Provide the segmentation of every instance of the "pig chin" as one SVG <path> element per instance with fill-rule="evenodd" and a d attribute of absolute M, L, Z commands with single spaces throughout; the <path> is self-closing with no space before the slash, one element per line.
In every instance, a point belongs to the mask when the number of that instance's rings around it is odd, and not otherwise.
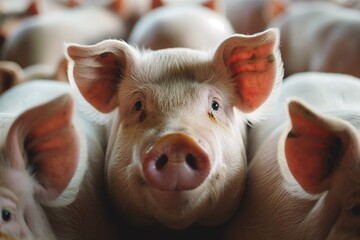
<path fill-rule="evenodd" d="M 208 197 L 206 193 L 204 188 L 200 186 L 196 189 L 188 191 L 164 191 L 150 187 L 148 196 L 149 202 L 153 207 L 154 211 L 153 213 L 155 218 L 160 222 L 168 227 L 175 229 L 182 229 L 187 227 L 197 221 L 209 207 L 205 203 Z"/>

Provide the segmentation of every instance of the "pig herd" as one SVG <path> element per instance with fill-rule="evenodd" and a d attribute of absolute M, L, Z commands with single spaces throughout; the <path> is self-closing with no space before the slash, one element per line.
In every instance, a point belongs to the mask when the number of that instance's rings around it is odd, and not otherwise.
<path fill-rule="evenodd" d="M 242 240 L 282 239 L 345 240 L 360 239 L 360 3 L 355 0 L 339 1 L 279 0 L 23 0 L 0 0 L 0 239 L 32 240 L 133 239 L 208 239 Z"/>

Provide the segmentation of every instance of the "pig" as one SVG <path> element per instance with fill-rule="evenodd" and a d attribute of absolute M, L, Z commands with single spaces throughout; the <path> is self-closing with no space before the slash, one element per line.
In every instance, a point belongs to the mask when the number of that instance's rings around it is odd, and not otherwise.
<path fill-rule="evenodd" d="M 235 33 L 233 28 L 227 18 L 221 14 L 198 3 L 178 3 L 162 6 L 157 8 L 144 15 L 135 25 L 129 35 L 128 42 L 143 48 L 149 48 L 155 50 L 166 48 L 172 48 L 176 47 L 189 48 L 203 50 L 207 50 L 221 42 L 225 38 Z"/>
<path fill-rule="evenodd" d="M 46 65 L 39 64 L 30 66 L 25 68 L 21 68 L 16 62 L 8 61 L 0 61 L 0 94 L 1 94 L 10 88 L 20 83 L 34 79 L 50 79 L 67 82 L 67 72 L 66 74 L 67 66 L 65 61 L 61 62 L 57 69 L 54 69 Z"/>
<path fill-rule="evenodd" d="M 32 123 L 41 129 L 33 133 L 27 138 L 45 135 L 46 131 L 52 131 L 48 142 L 40 139 L 33 144 L 28 140 L 30 154 L 35 157 L 36 149 L 40 154 L 42 149 L 49 149 L 50 152 L 39 156 L 35 160 L 52 160 L 52 162 L 44 163 L 44 169 L 49 171 L 50 177 L 40 176 L 40 180 L 46 180 L 45 187 L 49 187 L 49 194 L 44 195 L 45 190 L 40 189 L 45 198 L 55 197 L 55 187 L 51 188 L 51 176 L 57 179 L 54 184 L 61 190 L 65 189 L 64 193 L 55 201 L 43 204 L 44 211 L 57 239 L 77 240 L 82 239 L 119 239 L 115 223 L 112 219 L 112 211 L 104 190 L 104 174 L 105 142 L 100 140 L 104 134 L 103 128 L 94 124 L 87 120 L 78 109 L 69 84 L 51 80 L 32 80 L 17 85 L 8 90 L 0 96 L 0 111 L 15 115 L 27 108 L 41 104 L 60 95 L 69 95 L 67 102 L 63 100 L 55 106 L 69 102 L 57 115 L 50 118 L 51 108 L 42 108 L 34 113 L 32 119 L 26 118 L 26 122 Z M 65 186 L 65 180 L 71 181 Z M 54 133 L 54 128 L 59 129 Z M 25 134 L 18 130 L 19 134 Z M 66 120 L 67 125 L 62 122 Z"/>
<path fill-rule="evenodd" d="M 1 212 L 0 225 L 1 239 L 32 240 L 30 239 L 49 240 L 56 239 L 50 226 L 42 205 L 47 204 L 55 204 L 66 195 L 71 196 L 66 188 L 70 184 L 75 162 L 73 158 L 78 154 L 78 141 L 75 130 L 72 126 L 71 117 L 73 103 L 70 95 L 61 95 L 53 100 L 34 107 L 29 108 L 17 115 L 12 112 L 1 112 L 0 117 L 1 138 L 0 167 L 0 206 Z"/>
<path fill-rule="evenodd" d="M 360 14 L 358 10 L 343 7 L 331 2 L 300 2 L 290 4 L 286 7 L 284 12 L 270 22 L 268 26 L 280 28 L 282 42 L 281 49 L 281 53 L 283 58 L 285 71 L 285 76 L 300 72 L 314 71 L 340 73 L 349 74 L 360 78 L 360 69 L 357 63 L 360 63 Z"/>
<path fill-rule="evenodd" d="M 250 162 L 243 201 L 234 217 L 230 220 L 224 234 L 224 239 L 359 239 L 359 208 L 360 204 L 359 165 L 359 131 L 360 109 L 358 103 L 360 99 L 358 92 L 360 88 L 360 83 L 359 79 L 350 75 L 330 73 L 309 72 L 295 74 L 285 79 L 281 95 L 276 109 L 270 117 L 249 131 L 249 142 L 253 147 L 248 156 L 253 156 Z"/>
<path fill-rule="evenodd" d="M 91 44 L 107 38 L 121 38 L 124 27 L 122 20 L 116 14 L 109 10 L 104 8 L 90 6 L 87 7 L 75 8 L 64 11 L 60 11 L 49 14 L 45 14 L 28 18 L 8 37 L 4 44 L 0 59 L 17 62 L 23 68 L 36 64 L 45 64 L 54 68 L 59 65 L 63 58 L 63 46 L 65 41 L 73 41 L 85 44 Z"/>
<path fill-rule="evenodd" d="M 267 110 L 278 94 L 282 79 L 282 62 L 278 49 L 279 41 L 277 29 L 269 29 L 263 32 L 252 35 L 233 34 L 207 52 L 188 48 L 172 48 L 157 50 L 140 50 L 120 40 L 106 40 L 93 45 L 68 44 L 65 51 L 69 64 L 68 77 L 84 113 L 93 120 L 107 127 L 107 145 L 105 159 L 105 172 L 106 184 L 110 198 L 120 217 L 137 226 L 162 226 L 172 229 L 184 229 L 193 225 L 212 226 L 222 223 L 232 215 L 242 195 L 247 167 L 247 160 L 245 150 L 247 143 L 246 128 L 248 122 L 255 123 L 261 120 Z"/>
<path fill-rule="evenodd" d="M 0 53 L 2 48 L 5 41 L 12 31 L 25 19 L 30 16 L 37 15 L 40 11 L 40 7 L 38 1 L 34 0 L 30 1 L 21 1 L 23 2 L 16 1 L 4 0 L 0 2 Z M 20 5 L 20 10 L 19 8 Z"/>
<path fill-rule="evenodd" d="M 248 34 L 252 34 L 263 31 L 267 28 L 269 21 L 267 14 L 267 9 L 269 8 L 268 3 L 269 5 L 269 0 L 225 0 L 224 3 L 225 7 L 224 8 L 224 13 L 231 23 L 233 27 L 237 33 Z"/>

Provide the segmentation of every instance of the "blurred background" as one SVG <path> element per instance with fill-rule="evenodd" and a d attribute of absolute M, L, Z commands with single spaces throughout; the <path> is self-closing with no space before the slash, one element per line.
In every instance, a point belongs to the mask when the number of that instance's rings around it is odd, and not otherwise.
<path fill-rule="evenodd" d="M 255 34 L 271 27 L 279 27 L 281 34 L 281 50 L 286 76 L 299 72 L 312 71 L 343 73 L 360 77 L 360 0 L 207 0 L 0 0 L 0 93 L 12 86 L 21 82 L 33 79 L 48 79 L 67 81 L 67 64 L 64 52 L 64 43 L 93 44 L 105 39 L 121 39 L 140 48 L 159 49 L 173 47 L 186 47 L 202 50 L 214 48 L 220 41 L 233 34 Z"/>

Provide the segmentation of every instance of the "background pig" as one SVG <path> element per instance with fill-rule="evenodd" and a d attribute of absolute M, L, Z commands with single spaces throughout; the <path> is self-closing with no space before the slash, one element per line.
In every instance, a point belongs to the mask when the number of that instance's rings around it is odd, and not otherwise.
<path fill-rule="evenodd" d="M 299 72 L 310 71 L 332 72 L 350 74 L 360 78 L 360 68 L 357 66 L 360 61 L 360 13 L 358 10 L 347 8 L 328 2 L 304 2 L 289 4 L 283 8 L 286 10 L 269 25 L 280 28 L 282 42 L 281 47 L 281 51 L 284 63 L 285 73 L 286 76 Z"/>
<path fill-rule="evenodd" d="M 359 239 L 359 208 L 360 204 L 359 165 L 359 117 L 360 109 L 358 105 L 360 85 L 359 79 L 348 75 L 321 73 L 302 73 L 290 77 L 284 82 L 282 95 L 277 109 L 269 120 L 264 121 L 257 127 L 250 131 L 249 138 L 253 147 L 250 155 L 254 156 L 250 162 L 244 200 L 236 215 L 229 225 L 225 239 Z M 288 97 L 297 97 L 286 104 Z M 288 111 L 289 119 L 285 119 Z M 303 102 L 308 102 L 312 107 Z"/>
<path fill-rule="evenodd" d="M 87 46 L 72 44 L 67 46 L 67 53 L 69 61 L 69 78 L 72 85 L 84 99 L 82 104 L 93 105 L 92 115 L 98 112 L 97 120 L 104 120 L 108 129 L 106 157 L 106 178 L 108 191 L 114 204 L 125 219 L 137 225 L 161 224 L 174 229 L 184 228 L 192 224 L 209 225 L 219 224 L 231 216 L 242 195 L 247 162 L 245 151 L 246 143 L 246 121 L 256 122 L 261 118 L 261 114 L 275 97 L 282 78 L 281 60 L 278 51 L 278 32 L 275 28 L 250 36 L 234 35 L 226 39 L 210 52 L 181 48 L 176 48 L 153 51 L 139 51 L 122 41 L 110 40 Z"/>
<path fill-rule="evenodd" d="M 66 73 L 67 65 L 66 67 L 66 62 L 62 62 L 60 66 L 56 69 L 51 68 L 50 66 L 46 65 L 39 64 L 30 66 L 25 68 L 21 68 L 17 63 L 10 61 L 0 61 L 0 94 L 7 90 L 13 86 L 23 82 L 35 79 L 51 79 L 56 80 L 63 81 L 67 82 L 67 76 L 63 74 Z"/>
<path fill-rule="evenodd" d="M 16 239 L 56 239 L 49 224 L 41 204 L 60 204 L 59 201 L 65 203 L 63 199 L 64 194 L 70 196 L 68 187 L 74 170 L 74 159 L 78 153 L 78 140 L 76 136 L 76 131 L 72 126 L 71 120 L 73 103 L 69 95 L 63 95 L 53 100 L 32 108 L 27 109 L 18 116 L 12 113 L 0 113 L 1 138 L 0 167 L 0 207 L 1 211 L 0 226 L 0 232 Z M 0 106 L 3 102 L 0 97 Z"/>
<path fill-rule="evenodd" d="M 52 110 L 47 108 L 37 112 L 33 120 L 25 120 L 30 123 L 34 122 L 45 132 L 48 128 L 53 130 L 53 140 L 39 145 L 39 150 L 48 147 L 52 152 L 39 156 L 39 160 L 53 160 L 53 164 L 45 165 L 52 169 L 50 173 L 60 180 L 64 178 L 71 180 L 70 185 L 60 185 L 67 190 L 54 202 L 45 205 L 45 210 L 57 239 L 118 239 L 115 224 L 112 219 L 104 188 L 104 150 L 105 144 L 102 140 L 104 132 L 100 128 L 92 124 L 75 109 L 74 117 L 71 111 L 73 107 L 70 100 L 66 100 L 70 103 L 60 111 L 59 116 L 46 121 L 40 120 Z M 32 80 L 18 85 L 8 90 L 0 96 L 0 112 L 16 114 L 23 109 L 33 106 L 63 94 L 70 94 L 71 90 L 69 85 L 61 82 L 41 80 Z M 63 126 L 59 119 L 65 115 L 68 124 L 64 126 L 64 130 L 55 130 Z M 24 150 L 31 150 L 29 154 L 34 154 L 32 149 L 27 148 Z M 47 127 L 46 123 L 51 126 Z"/>
<path fill-rule="evenodd" d="M 128 39 L 129 43 L 134 44 L 140 47 L 149 48 L 154 50 L 159 49 L 175 47 L 183 47 L 195 49 L 206 50 L 218 44 L 224 39 L 234 33 L 234 31 L 229 21 L 221 14 L 213 9 L 204 6 L 199 3 L 177 3 L 165 5 L 153 10 L 141 17 L 132 30 Z"/>
<path fill-rule="evenodd" d="M 224 13 L 231 23 L 233 27 L 237 33 L 248 34 L 252 34 L 263 31 L 266 29 L 269 22 L 268 13 L 270 0 L 224 0 Z"/>
<path fill-rule="evenodd" d="M 64 58 L 63 53 L 64 42 L 69 41 L 85 44 L 89 44 L 97 42 L 106 38 L 120 38 L 124 29 L 122 20 L 113 12 L 105 8 L 97 7 L 93 7 L 89 5 L 88 7 L 75 8 L 64 11 L 59 11 L 28 18 L 9 36 L 4 44 L 1 58 L 5 60 L 17 62 L 21 67 L 25 67 L 36 64 L 45 64 L 54 68 L 58 66 L 60 62 Z"/>

